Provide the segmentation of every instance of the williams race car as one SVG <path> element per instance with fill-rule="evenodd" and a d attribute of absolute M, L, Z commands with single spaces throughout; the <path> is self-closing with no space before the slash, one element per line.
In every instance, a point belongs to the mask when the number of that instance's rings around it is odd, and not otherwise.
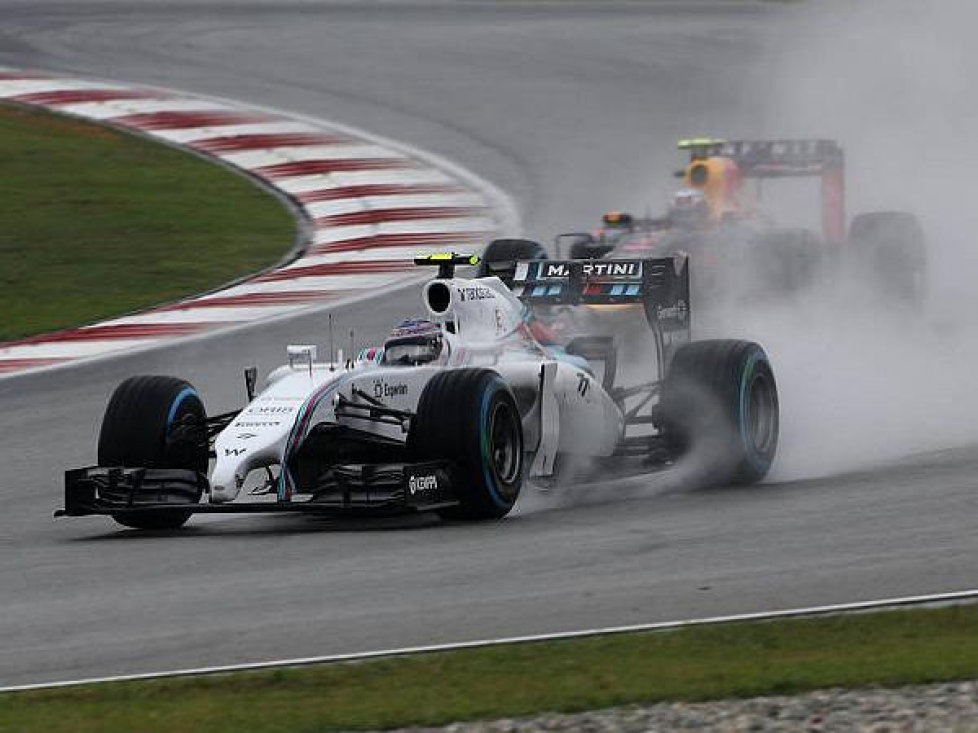
<path fill-rule="evenodd" d="M 728 340 L 690 341 L 689 267 L 686 257 L 608 261 L 513 260 L 493 263 L 494 272 L 482 278 L 457 278 L 455 267 L 477 265 L 480 258 L 446 253 L 415 261 L 439 270 L 420 293 L 426 316 L 402 322 L 381 347 L 367 348 L 348 363 L 317 363 L 315 346 L 288 346 L 289 363 L 272 372 L 258 395 L 255 369 L 245 371 L 249 405 L 233 413 L 208 417 L 198 390 L 183 380 L 155 375 L 124 380 L 108 401 L 98 441 L 98 465 L 66 471 L 64 516 L 108 515 L 129 528 L 179 528 L 194 512 L 297 512 L 314 514 L 397 513 L 428 510 L 458 519 L 498 519 L 513 509 L 525 481 L 558 484 L 563 462 L 581 456 L 597 468 L 642 472 L 669 467 L 685 456 L 697 454 L 702 481 L 756 483 L 769 471 L 778 443 L 778 397 L 773 371 L 763 348 L 750 342 Z M 559 345 L 542 343 L 534 313 L 551 308 L 575 308 L 591 304 L 637 304 L 644 310 L 653 353 L 632 382 L 622 384 L 613 337 L 586 333 Z"/>

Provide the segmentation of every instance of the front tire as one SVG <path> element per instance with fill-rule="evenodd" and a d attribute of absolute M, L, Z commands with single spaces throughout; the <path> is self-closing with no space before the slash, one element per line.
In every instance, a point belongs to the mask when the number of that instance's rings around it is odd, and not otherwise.
<path fill-rule="evenodd" d="M 162 376 L 139 376 L 127 379 L 113 392 L 104 415 L 98 443 L 98 463 L 102 466 L 161 468 L 181 468 L 206 473 L 208 465 L 206 434 L 202 430 L 206 414 L 203 403 L 194 387 L 183 380 Z M 116 513 L 112 517 L 123 526 L 139 529 L 175 529 L 186 523 L 193 512 L 183 509 L 143 512 L 136 510 Z M 169 497 L 176 503 L 200 502 L 200 492 L 194 497 L 179 496 Z"/>
<path fill-rule="evenodd" d="M 465 368 L 439 372 L 427 384 L 420 398 L 408 439 L 409 452 L 418 460 L 435 460 L 450 459 L 456 462 L 456 493 L 461 506 L 442 512 L 445 517 L 473 520 L 498 519 L 509 513 L 517 501 L 522 484 L 523 460 L 522 422 L 514 396 L 508 386 L 495 371 L 479 368 Z"/>
<path fill-rule="evenodd" d="M 779 429 L 779 408 L 776 382 L 766 352 L 756 343 L 733 340 L 706 340 L 686 344 L 678 349 L 670 365 L 663 387 L 661 406 L 663 432 L 675 453 L 689 460 L 702 483 L 710 485 L 757 483 L 766 476 L 776 455 Z"/>

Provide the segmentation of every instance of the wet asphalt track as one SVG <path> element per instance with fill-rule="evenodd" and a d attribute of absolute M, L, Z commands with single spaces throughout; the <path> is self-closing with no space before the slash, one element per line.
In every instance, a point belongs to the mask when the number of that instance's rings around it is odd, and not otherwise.
<path fill-rule="evenodd" d="M 198 518 L 179 534 L 150 536 L 120 531 L 107 520 L 54 521 L 63 468 L 91 462 L 100 414 L 113 385 L 132 373 L 174 373 L 197 383 L 213 411 L 237 406 L 241 367 L 255 362 L 265 371 L 280 361 L 287 342 L 326 341 L 324 312 L 153 352 L 0 383 L 0 685 L 351 651 L 771 609 L 969 588 L 978 585 L 977 451 L 959 448 L 863 473 L 750 488 L 693 492 L 671 491 L 661 477 L 627 480 L 557 498 L 528 495 L 518 515 L 497 525 L 453 526 L 425 520 L 341 525 L 289 517 Z M 746 3 L 652 3 L 633 5 L 340 5 L 288 4 L 17 2 L 0 2 L 0 62 L 169 85 L 324 116 L 420 146 L 458 161 L 511 193 L 521 205 L 528 233 L 546 237 L 559 228 L 589 226 L 605 208 L 645 205 L 648 190 L 665 190 L 676 137 L 705 130 L 749 130 L 758 120 L 765 48 L 785 9 Z M 359 340 L 376 339 L 415 304 L 412 291 L 334 309 L 338 334 L 355 324 Z"/>

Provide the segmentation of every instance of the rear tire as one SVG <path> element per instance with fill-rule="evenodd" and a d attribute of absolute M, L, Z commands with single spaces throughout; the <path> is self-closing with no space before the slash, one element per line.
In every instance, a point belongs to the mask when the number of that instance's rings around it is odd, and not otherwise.
<path fill-rule="evenodd" d="M 522 239 L 497 239 L 489 243 L 484 251 L 477 272 L 477 277 L 487 277 L 495 275 L 489 264 L 503 264 L 512 263 L 518 260 L 539 260 L 548 259 L 548 254 L 541 244 L 532 240 Z M 508 285 L 507 278 L 501 278 Z"/>
<path fill-rule="evenodd" d="M 103 418 L 98 447 L 98 464 L 108 466 L 187 469 L 206 474 L 208 464 L 206 434 L 202 432 L 206 412 L 197 391 L 184 380 L 162 376 L 140 376 L 127 379 L 119 385 L 110 399 Z M 140 529 L 175 529 L 186 523 L 193 512 L 181 509 L 148 512 L 132 511 L 116 513 L 112 517 L 123 526 Z M 185 497 L 175 497 L 175 501 L 186 501 Z M 192 503 L 200 502 L 199 492 Z"/>
<path fill-rule="evenodd" d="M 678 349 L 670 365 L 663 387 L 661 406 L 663 432 L 674 452 L 693 461 L 694 472 L 703 484 L 755 484 L 766 476 L 776 455 L 779 427 L 778 395 L 774 374 L 764 350 L 756 343 L 734 340 L 707 340 L 685 344 Z"/>
<path fill-rule="evenodd" d="M 589 241 L 577 241 L 571 244 L 569 251 L 569 257 L 573 260 L 590 260 L 603 258 L 614 250 L 616 246 L 602 243 L 593 239 Z"/>
<path fill-rule="evenodd" d="M 441 512 L 444 517 L 472 520 L 498 519 L 508 514 L 517 501 L 522 484 L 523 454 L 522 422 L 514 397 L 509 387 L 495 371 L 479 368 L 465 368 L 439 372 L 424 387 L 408 438 L 409 453 L 417 460 L 454 460 L 457 466 L 455 491 L 461 506 Z"/>
<path fill-rule="evenodd" d="M 850 228 L 850 241 L 852 249 L 862 264 L 869 272 L 870 281 L 875 283 L 885 297 L 911 305 L 919 305 L 925 296 L 926 261 L 926 247 L 924 231 L 917 217 L 910 213 L 885 211 L 864 213 L 854 216 Z"/>

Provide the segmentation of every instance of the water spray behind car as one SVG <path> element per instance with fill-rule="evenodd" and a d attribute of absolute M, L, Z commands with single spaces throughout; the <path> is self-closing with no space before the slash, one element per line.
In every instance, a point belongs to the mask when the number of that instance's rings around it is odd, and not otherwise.
<path fill-rule="evenodd" d="M 872 263 L 872 271 L 844 270 L 839 278 L 774 308 L 739 309 L 721 322 L 725 328 L 760 336 L 778 363 L 784 411 L 784 441 L 777 475 L 790 478 L 825 474 L 978 440 L 978 333 L 977 248 L 978 210 L 974 204 L 974 155 L 972 142 L 978 112 L 972 79 L 978 56 L 970 34 L 978 19 L 978 5 L 967 0 L 834 2 L 830 0 L 789 8 L 787 27 L 778 26 L 784 45 L 764 60 L 751 84 L 763 83 L 768 91 L 766 108 L 758 110 L 757 130 L 788 136 L 825 136 L 839 141 L 846 151 L 846 200 L 851 211 L 901 211 L 913 213 L 920 222 L 927 262 L 921 298 L 902 302 L 873 286 L 870 275 L 885 274 L 894 260 L 883 257 Z M 784 219 L 802 218 L 792 201 L 767 200 Z"/>

